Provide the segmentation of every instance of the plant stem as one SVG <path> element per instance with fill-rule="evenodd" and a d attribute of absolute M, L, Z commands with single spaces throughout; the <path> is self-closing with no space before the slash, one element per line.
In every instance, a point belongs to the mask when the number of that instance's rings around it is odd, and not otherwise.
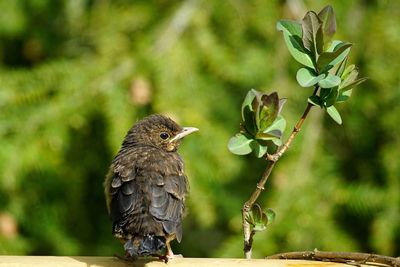
<path fill-rule="evenodd" d="M 288 149 L 297 134 L 301 129 L 303 124 L 309 113 L 313 105 L 309 102 L 308 104 L 299 120 L 296 124 L 291 134 L 285 143 L 272 155 L 268 154 L 266 158 L 268 162 L 265 170 L 262 176 L 260 181 L 258 182 L 255 190 L 250 197 L 245 203 L 242 208 L 242 222 L 244 241 L 244 253 L 246 259 L 251 259 L 252 255 L 252 249 L 253 237 L 254 233 L 252 233 L 250 224 L 246 220 L 252 207 L 259 196 L 264 189 L 264 186 L 270 175 L 276 163 L 279 159 Z M 319 87 L 315 87 L 313 95 L 317 94 Z"/>
<path fill-rule="evenodd" d="M 384 265 L 396 267 L 400 266 L 400 257 L 397 258 L 374 254 L 365 253 L 349 252 L 329 252 L 319 251 L 315 250 L 314 251 L 291 252 L 278 254 L 266 257 L 268 259 L 287 259 L 310 260 L 314 260 L 328 262 L 326 261 L 334 262 L 347 263 L 353 265 L 367 264 L 369 263 L 372 265 L 378 263 Z"/>
<path fill-rule="evenodd" d="M 267 180 L 276 162 L 268 160 L 268 164 L 262 176 L 262 177 L 255 190 L 252 194 L 248 201 L 245 202 L 242 209 L 242 218 L 244 238 L 244 251 L 246 259 L 251 259 L 252 250 L 252 246 L 253 236 L 250 225 L 246 220 L 246 218 L 248 215 L 251 208 L 252 207 L 262 191 Z"/>

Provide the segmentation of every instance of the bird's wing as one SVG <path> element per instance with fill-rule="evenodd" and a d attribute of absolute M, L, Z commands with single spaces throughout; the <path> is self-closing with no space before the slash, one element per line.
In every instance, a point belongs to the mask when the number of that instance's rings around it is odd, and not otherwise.
<path fill-rule="evenodd" d="M 184 210 L 184 205 L 185 195 L 187 191 L 187 178 L 183 175 L 178 175 L 174 176 L 169 176 L 163 177 L 163 183 L 154 183 L 151 188 L 152 197 L 151 198 L 150 212 L 156 219 L 156 220 L 161 222 L 165 231 L 169 234 L 175 234 L 179 243 L 182 237 L 182 218 Z"/>
<path fill-rule="evenodd" d="M 137 187 L 135 183 L 135 179 L 138 171 L 135 164 L 137 155 L 136 149 L 122 153 L 124 157 L 117 156 L 111 166 L 105 181 L 105 190 L 108 210 L 113 223 L 117 223 L 123 224 L 122 219 L 127 217 L 127 215 L 135 212 L 135 204 L 138 200 Z"/>
<path fill-rule="evenodd" d="M 127 217 L 127 215 L 135 213 L 135 209 L 137 209 L 137 205 L 134 204 L 138 202 L 138 197 L 140 197 L 137 191 L 137 187 L 136 182 L 134 178 L 130 179 L 127 181 L 123 181 L 123 177 L 121 177 L 118 173 L 114 173 L 110 188 L 110 215 L 113 223 L 125 224 L 120 220 Z"/>

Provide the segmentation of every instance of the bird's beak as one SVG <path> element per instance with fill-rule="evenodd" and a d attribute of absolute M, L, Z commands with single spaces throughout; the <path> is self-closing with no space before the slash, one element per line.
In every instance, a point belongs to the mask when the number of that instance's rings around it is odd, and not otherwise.
<path fill-rule="evenodd" d="M 199 131 L 199 129 L 194 127 L 184 127 L 181 132 L 180 132 L 174 137 L 170 140 L 170 143 L 183 138 L 184 137 L 194 132 Z"/>

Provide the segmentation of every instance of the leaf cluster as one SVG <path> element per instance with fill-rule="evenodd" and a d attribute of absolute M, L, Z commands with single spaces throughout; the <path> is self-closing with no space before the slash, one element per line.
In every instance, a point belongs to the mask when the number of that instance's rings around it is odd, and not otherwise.
<path fill-rule="evenodd" d="M 228 143 L 228 147 L 231 152 L 238 155 L 243 155 L 251 153 L 253 151 L 258 158 L 262 157 L 266 154 L 269 145 L 281 146 L 282 142 L 281 138 L 286 126 L 286 121 L 280 114 L 286 99 L 279 99 L 278 95 L 275 91 L 269 95 L 252 89 L 247 94 L 242 104 L 241 112 L 242 114 L 241 131 L 231 138 Z"/>
<path fill-rule="evenodd" d="M 333 39 L 336 29 L 336 18 L 332 7 L 328 5 L 321 10 L 318 14 L 313 11 L 308 11 L 301 22 L 290 20 L 280 20 L 277 24 L 277 29 L 283 33 L 284 39 L 287 47 L 294 59 L 304 66 L 297 71 L 296 78 L 300 86 L 305 87 L 313 87 L 320 88 L 319 94 L 316 93 L 309 97 L 308 102 L 314 105 L 325 109 L 332 119 L 341 125 L 342 121 L 341 116 L 334 105 L 345 101 L 351 96 L 352 88 L 366 80 L 366 78 L 358 78 L 358 69 L 353 65 L 347 66 L 348 57 L 352 44 L 347 42 Z"/>
<path fill-rule="evenodd" d="M 251 226 L 253 232 L 260 232 L 266 230 L 267 226 L 273 222 L 276 216 L 276 213 L 271 209 L 262 209 L 258 204 L 254 204 L 251 209 L 247 215 L 245 219 Z"/>

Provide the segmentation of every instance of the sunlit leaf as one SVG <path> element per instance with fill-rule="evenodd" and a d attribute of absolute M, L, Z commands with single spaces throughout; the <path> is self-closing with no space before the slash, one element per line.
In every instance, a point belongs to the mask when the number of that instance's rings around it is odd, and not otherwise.
<path fill-rule="evenodd" d="M 285 129 L 286 125 L 286 121 L 282 116 L 278 115 L 277 119 L 275 120 L 271 126 L 267 128 L 264 132 L 260 133 L 261 132 L 257 133 L 256 138 L 258 139 L 268 141 L 266 140 L 271 140 L 275 145 L 279 146 L 283 143 L 282 142 L 281 138 Z"/>
<path fill-rule="evenodd" d="M 266 223 L 265 223 L 261 221 L 260 222 L 256 222 L 253 228 L 253 231 L 258 232 L 265 231 L 267 227 Z"/>
<path fill-rule="evenodd" d="M 277 24 L 277 29 L 283 32 L 284 39 L 287 47 L 293 58 L 301 64 L 311 68 L 315 68 L 313 62 L 310 56 L 306 50 L 303 45 L 302 36 L 302 28 L 301 24 L 295 21 L 289 20 L 280 20 Z"/>
<path fill-rule="evenodd" d="M 242 116 L 243 122 L 246 118 L 244 110 L 247 106 L 249 111 L 253 111 L 253 109 L 251 105 L 253 101 L 253 100 L 256 96 L 256 93 L 257 91 L 253 89 L 249 90 L 242 104 L 241 111 L 242 109 Z"/>
<path fill-rule="evenodd" d="M 321 18 L 324 37 L 324 42 L 327 43 L 331 40 L 336 31 L 336 19 L 334 11 L 332 7 L 333 6 L 327 5 L 318 13 L 318 17 Z"/>
<path fill-rule="evenodd" d="M 317 64 L 318 69 L 322 72 L 325 72 L 332 68 L 337 64 L 342 62 L 348 54 L 352 45 L 351 43 L 342 43 L 344 42 L 337 44 L 332 52 L 322 52 L 318 59 Z"/>
<path fill-rule="evenodd" d="M 254 204 L 251 210 L 253 218 L 253 231 L 260 232 L 258 231 L 263 231 L 267 228 L 268 222 L 268 218 L 266 214 L 261 208 L 258 204 Z"/>
<path fill-rule="evenodd" d="M 341 91 L 346 91 L 351 89 L 360 84 L 364 82 L 369 79 L 367 77 L 363 77 L 363 78 L 358 79 L 352 82 L 346 84 L 344 87 L 340 88 Z"/>
<path fill-rule="evenodd" d="M 323 46 L 324 44 L 322 26 L 322 22 L 319 18 L 316 13 L 312 11 L 308 11 L 304 17 L 302 21 L 302 25 L 303 35 L 302 39 L 303 45 L 308 51 L 310 51 L 315 61 L 317 60 L 319 54 L 323 53 Z"/>
<path fill-rule="evenodd" d="M 272 209 L 268 209 L 262 210 L 260 206 L 258 204 L 254 204 L 249 213 L 245 218 L 248 223 L 252 226 L 252 230 L 256 232 L 258 232 L 266 230 L 267 226 L 272 223 L 275 219 L 276 215 L 274 211 Z"/>
<path fill-rule="evenodd" d="M 331 106 L 326 108 L 327 112 L 334 121 L 339 124 L 342 124 L 342 120 L 340 115 L 336 108 L 333 106 Z"/>
<path fill-rule="evenodd" d="M 342 76 L 342 81 L 340 85 L 339 86 L 339 90 L 336 102 L 343 102 L 345 101 L 351 96 L 352 92 L 352 88 L 366 81 L 369 78 L 361 78 L 357 79 L 358 75 L 358 71 L 355 65 L 350 65 L 343 71 Z"/>
<path fill-rule="evenodd" d="M 268 220 L 267 225 L 271 224 L 275 219 L 276 217 L 276 213 L 271 209 L 269 208 L 265 210 L 264 213 L 266 216 Z"/>
<path fill-rule="evenodd" d="M 343 80 L 339 87 L 339 89 L 343 91 L 348 90 L 366 81 L 368 79 L 364 77 L 364 78 L 357 79 L 358 75 L 358 69 L 353 66 L 355 65 L 351 65 L 344 71 L 343 76 Z"/>
<path fill-rule="evenodd" d="M 342 78 L 344 76 L 342 76 L 346 67 L 348 59 L 347 55 L 342 62 L 338 65 L 335 72 L 334 72 L 336 76 L 338 76 Z"/>
<path fill-rule="evenodd" d="M 325 77 L 325 74 L 317 75 L 313 70 L 306 68 L 303 68 L 299 69 L 296 75 L 296 78 L 301 87 L 308 87 L 312 86 L 316 84 Z"/>
<path fill-rule="evenodd" d="M 355 70 L 356 70 L 356 68 L 354 64 L 349 65 L 346 69 L 345 67 L 345 69 L 342 75 L 341 74 L 342 80 L 345 80 L 347 76 Z M 358 72 L 357 70 L 357 74 L 358 76 Z"/>
<path fill-rule="evenodd" d="M 277 30 L 287 34 L 290 35 L 297 36 L 301 38 L 302 36 L 302 28 L 301 23 L 291 20 L 279 20 L 276 25 Z"/>
<path fill-rule="evenodd" d="M 234 154 L 241 155 L 243 155 L 251 153 L 252 149 L 251 146 L 251 142 L 253 142 L 253 139 L 249 138 L 245 135 L 241 133 L 238 133 L 230 139 L 228 143 L 228 150 Z"/>
<path fill-rule="evenodd" d="M 278 114 L 280 114 L 283 108 L 283 107 L 287 100 L 286 98 L 283 98 L 279 100 L 279 103 Z"/>
<path fill-rule="evenodd" d="M 336 102 L 339 103 L 346 101 L 349 99 L 352 93 L 352 89 L 348 89 L 350 90 L 343 91 L 339 91 L 338 94 Z"/>
<path fill-rule="evenodd" d="M 340 77 L 337 76 L 329 73 L 328 74 L 325 78 L 320 80 L 318 83 L 318 85 L 322 88 L 331 88 L 337 86 L 341 83 L 341 81 Z"/>
<path fill-rule="evenodd" d="M 251 145 L 252 150 L 257 157 L 260 158 L 264 156 L 267 152 L 268 146 L 266 145 L 261 144 L 260 142 L 254 141 L 255 142 L 251 142 L 250 147 Z"/>
<path fill-rule="evenodd" d="M 283 143 L 281 138 L 275 138 L 271 140 L 274 144 L 274 145 L 278 146 L 278 147 L 282 145 Z"/>
<path fill-rule="evenodd" d="M 280 115 L 278 115 L 278 116 L 271 126 L 267 128 L 264 132 L 264 133 L 268 133 L 280 138 L 282 135 L 285 129 L 286 125 L 286 120 Z"/>
<path fill-rule="evenodd" d="M 259 132 L 255 135 L 256 139 L 265 140 L 273 140 L 275 138 L 280 138 L 281 136 L 281 134 L 280 133 L 276 131 L 272 131 L 272 132 L 265 133 L 263 132 Z"/>

